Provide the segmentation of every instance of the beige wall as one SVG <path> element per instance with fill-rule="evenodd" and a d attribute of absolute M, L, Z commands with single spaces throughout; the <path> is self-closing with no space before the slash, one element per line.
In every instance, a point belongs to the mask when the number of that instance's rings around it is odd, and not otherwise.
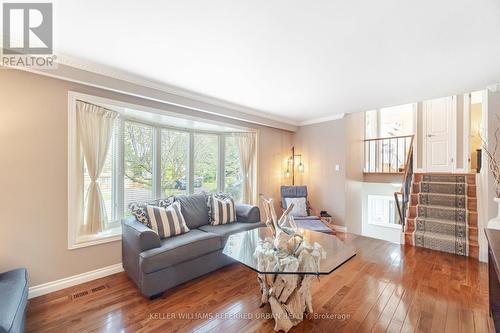
<path fill-rule="evenodd" d="M 346 155 L 346 187 L 345 191 L 346 199 L 346 226 L 349 233 L 361 234 L 362 208 L 362 187 L 364 180 L 363 170 L 364 162 L 364 112 L 359 112 L 346 115 L 347 154 Z"/>
<path fill-rule="evenodd" d="M 169 109 L 165 104 L 154 102 L 21 71 L 9 70 L 0 70 L 0 151 L 1 155 L 0 172 L 0 224 L 0 271 L 23 266 L 28 268 L 31 286 L 48 282 L 86 272 L 121 262 L 121 245 L 119 241 L 75 250 L 67 250 L 67 137 L 68 91 L 75 91 L 162 109 Z M 259 175 L 259 191 L 276 197 L 281 183 L 281 158 L 291 145 L 292 136 L 290 132 L 249 124 L 189 110 L 190 115 L 256 128 L 260 131 L 258 171 Z"/>
<path fill-rule="evenodd" d="M 496 143 L 495 133 L 500 127 L 500 92 L 494 92 L 488 91 L 487 108 L 487 132 L 488 146 L 491 150 L 492 154 Z M 488 170 L 488 162 L 484 153 L 482 162 L 484 171 L 488 171 L 488 219 L 490 219 L 497 216 L 498 212 L 498 205 L 492 201 L 495 196 L 496 198 L 496 185 L 493 174 Z M 497 147 L 496 155 L 499 156 L 500 148 Z"/>
<path fill-rule="evenodd" d="M 342 119 L 300 127 L 294 137 L 294 144 L 296 148 L 296 153 L 303 155 L 305 164 L 304 174 L 298 179 L 298 183 L 308 184 L 309 198 L 316 214 L 321 210 L 326 209 L 334 216 L 334 224 L 346 226 L 348 231 L 359 234 L 361 233 L 362 191 L 362 186 L 364 179 L 363 170 L 364 152 L 363 148 L 364 130 L 364 112 L 348 114 Z M 335 165 L 339 164 L 340 171 L 335 171 Z"/>
<path fill-rule="evenodd" d="M 309 198 L 314 214 L 319 214 L 319 210 L 326 210 L 333 216 L 335 225 L 345 225 L 345 172 L 346 150 L 346 134 L 345 119 L 339 119 L 322 123 L 300 127 L 294 137 L 294 143 L 297 154 L 301 154 L 304 162 L 304 172 L 298 178 L 296 184 L 304 184 L 308 186 Z M 339 171 L 334 170 L 337 164 L 339 167 Z"/>

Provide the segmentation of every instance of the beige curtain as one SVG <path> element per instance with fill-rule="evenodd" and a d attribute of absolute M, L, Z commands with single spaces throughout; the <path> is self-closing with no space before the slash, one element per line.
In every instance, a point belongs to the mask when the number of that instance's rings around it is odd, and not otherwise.
<path fill-rule="evenodd" d="M 104 166 L 112 138 L 114 120 L 118 115 L 116 112 L 91 104 L 80 101 L 76 101 L 77 121 L 77 129 L 86 165 L 91 181 L 88 190 L 86 194 L 85 207 L 84 231 L 89 234 L 95 234 L 104 230 L 105 223 L 107 219 L 104 203 L 98 182 L 97 182 Z"/>
<path fill-rule="evenodd" d="M 238 143 L 238 147 L 240 159 L 240 167 L 242 172 L 243 178 L 242 203 L 255 204 L 254 186 L 255 182 L 255 171 L 254 173 L 256 150 L 256 137 L 255 133 L 249 132 L 247 133 L 241 133 L 235 134 Z"/>

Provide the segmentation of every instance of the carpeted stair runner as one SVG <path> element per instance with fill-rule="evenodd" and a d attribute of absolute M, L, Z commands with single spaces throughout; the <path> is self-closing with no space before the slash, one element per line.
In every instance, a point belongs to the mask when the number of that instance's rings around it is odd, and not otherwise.
<path fill-rule="evenodd" d="M 424 174 L 416 177 L 413 186 L 412 202 L 410 206 L 409 224 L 409 230 L 411 233 L 411 240 L 414 245 L 430 249 L 467 256 L 469 255 L 469 235 L 467 201 L 468 200 L 467 191 L 468 184 L 466 176 L 448 175 L 428 175 Z"/>

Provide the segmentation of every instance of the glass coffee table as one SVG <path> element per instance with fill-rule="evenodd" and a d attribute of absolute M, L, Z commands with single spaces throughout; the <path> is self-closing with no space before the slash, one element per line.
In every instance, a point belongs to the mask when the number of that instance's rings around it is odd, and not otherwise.
<path fill-rule="evenodd" d="M 230 236 L 222 252 L 256 272 L 261 287 L 262 297 L 261 306 L 267 303 L 271 305 L 271 310 L 276 323 L 275 330 L 282 330 L 286 332 L 303 320 L 304 314 L 312 313 L 312 303 L 310 289 L 310 284 L 320 276 L 329 274 L 351 259 L 356 253 L 354 248 L 345 244 L 335 236 L 303 229 L 298 229 L 298 233 L 302 236 L 295 239 L 292 248 L 305 247 L 308 251 L 299 252 L 292 250 L 284 253 L 276 249 L 272 231 L 268 226 L 234 234 Z M 295 256 L 288 253 L 295 253 Z"/>

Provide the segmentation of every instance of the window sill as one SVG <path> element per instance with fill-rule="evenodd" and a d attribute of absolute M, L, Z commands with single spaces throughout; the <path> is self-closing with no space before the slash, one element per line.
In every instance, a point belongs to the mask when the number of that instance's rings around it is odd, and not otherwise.
<path fill-rule="evenodd" d="M 369 225 L 371 225 L 385 227 L 394 229 L 398 229 L 401 230 L 402 228 L 400 224 L 381 223 L 374 222 L 368 222 Z"/>
<path fill-rule="evenodd" d="M 111 242 L 120 241 L 122 237 L 121 226 L 119 226 L 114 228 L 107 230 L 98 234 L 81 236 L 76 238 L 72 244 L 71 241 L 68 247 L 69 250 L 87 247 L 102 244 Z"/>

